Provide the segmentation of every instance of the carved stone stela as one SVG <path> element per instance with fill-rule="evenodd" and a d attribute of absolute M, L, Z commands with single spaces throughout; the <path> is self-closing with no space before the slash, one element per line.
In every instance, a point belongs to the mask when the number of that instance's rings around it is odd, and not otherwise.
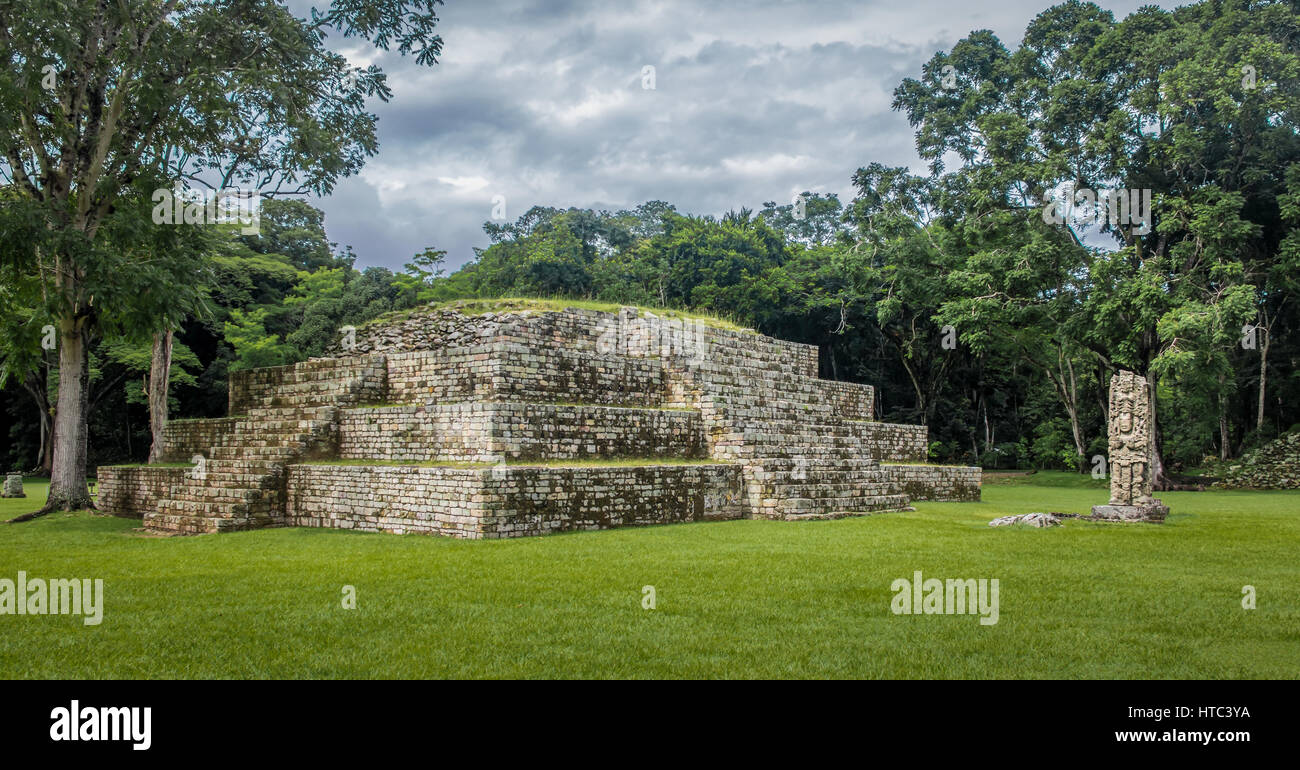
<path fill-rule="evenodd" d="M 1152 457 L 1154 444 L 1150 395 L 1145 378 L 1127 370 L 1121 370 L 1111 378 L 1108 423 L 1108 457 L 1111 482 L 1109 505 L 1093 506 L 1093 518 L 1132 521 L 1163 521 L 1169 509 L 1152 497 L 1153 483 Z"/>

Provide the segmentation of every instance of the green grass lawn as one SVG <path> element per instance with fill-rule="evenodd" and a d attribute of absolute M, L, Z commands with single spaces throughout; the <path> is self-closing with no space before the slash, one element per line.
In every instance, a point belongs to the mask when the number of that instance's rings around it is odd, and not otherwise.
<path fill-rule="evenodd" d="M 917 504 L 918 511 L 824 522 L 716 522 L 490 541 L 290 529 L 182 538 L 141 537 L 134 521 L 80 513 L 55 515 L 21 525 L 0 525 L 0 577 L 103 578 L 106 597 L 103 624 L 87 628 L 77 616 L 0 616 L 0 677 L 541 677 L 1294 678 L 1300 675 L 1300 492 L 1165 493 L 1173 512 L 1165 525 L 1070 523 L 1055 529 L 988 528 L 994 516 L 1031 511 L 1083 511 L 1106 498 L 1104 484 L 1076 476 L 1042 473 L 986 484 L 982 504 Z M 919 569 L 927 577 L 1000 579 L 1000 620 L 981 626 L 976 615 L 893 615 L 890 583 Z M 0 519 L 30 510 L 44 495 L 43 485 L 29 484 L 27 500 L 0 500 Z M 356 586 L 358 609 L 341 608 L 342 586 Z M 1256 587 L 1258 609 L 1242 609 L 1242 586 Z M 642 610 L 642 586 L 656 587 L 657 609 Z"/>

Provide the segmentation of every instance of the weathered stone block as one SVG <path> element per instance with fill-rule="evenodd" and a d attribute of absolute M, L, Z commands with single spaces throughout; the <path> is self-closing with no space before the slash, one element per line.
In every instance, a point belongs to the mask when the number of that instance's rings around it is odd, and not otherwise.
<path fill-rule="evenodd" d="M 23 477 L 21 473 L 11 473 L 6 476 L 2 490 L 0 490 L 0 497 L 11 498 L 21 498 L 26 497 L 23 486 Z"/>

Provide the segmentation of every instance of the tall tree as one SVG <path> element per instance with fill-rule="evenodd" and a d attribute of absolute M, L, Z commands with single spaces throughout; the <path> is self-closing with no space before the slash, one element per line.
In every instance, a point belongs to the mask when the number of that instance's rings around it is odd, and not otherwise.
<path fill-rule="evenodd" d="M 435 33 L 437 0 L 340 0 L 308 19 L 295 18 L 283 3 L 270 0 L 128 0 L 0 0 L 0 157 L 22 205 L 5 205 L 0 242 L 21 234 L 26 240 L 4 247 L 2 257 L 40 275 L 44 301 L 58 328 L 60 372 L 52 475 L 47 510 L 90 506 L 86 485 L 88 343 L 111 314 L 131 319 L 144 304 L 121 292 L 106 306 L 105 289 L 115 287 L 108 268 L 131 271 L 140 290 L 154 292 L 181 268 L 166 250 L 130 247 L 150 237 L 144 206 L 160 190 L 181 182 L 221 191 L 238 185 L 265 195 L 296 192 L 329 193 L 336 178 L 354 173 L 377 148 L 374 115 L 365 111 L 364 97 L 392 95 L 378 66 L 353 71 L 345 58 L 324 48 L 331 30 L 414 56 L 420 65 L 434 64 L 442 42 Z M 133 219 L 109 228 L 111 219 L 129 214 Z M 137 261 L 126 264 L 114 253 L 135 255 Z"/>
<path fill-rule="evenodd" d="M 917 147 L 938 174 L 951 151 L 964 167 L 984 170 L 987 187 L 1009 207 L 1042 206 L 1049 193 L 1062 191 L 1084 204 L 1108 190 L 1150 190 L 1155 204 L 1133 222 L 1059 220 L 1079 243 L 1111 238 L 1112 249 L 1095 248 L 1083 266 L 1090 289 L 1080 310 L 1087 321 L 1083 342 L 1109 366 L 1131 368 L 1145 375 L 1155 396 L 1161 376 L 1210 377 L 1216 381 L 1221 370 L 1179 367 L 1181 355 L 1211 356 L 1225 345 L 1224 325 L 1235 323 L 1249 304 L 1251 265 L 1276 258 L 1276 239 L 1264 225 L 1276 218 L 1280 172 L 1296 159 L 1295 113 L 1300 106 L 1299 11 L 1286 2 L 1203 2 L 1170 11 L 1145 6 L 1121 22 L 1094 4 L 1073 0 L 1045 10 L 1031 22 L 1017 51 L 1009 52 L 990 31 L 975 32 L 925 65 L 922 80 L 907 79 L 895 92 L 895 104 L 917 128 Z M 1156 483 L 1165 480 L 1157 419 Z"/>

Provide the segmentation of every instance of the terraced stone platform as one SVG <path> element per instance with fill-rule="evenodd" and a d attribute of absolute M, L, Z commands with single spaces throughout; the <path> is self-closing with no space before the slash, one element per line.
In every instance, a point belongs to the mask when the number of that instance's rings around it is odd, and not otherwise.
<path fill-rule="evenodd" d="M 454 308 L 429 307 L 358 329 L 350 348 L 296 365 L 234 373 L 229 383 L 229 418 L 170 422 L 162 465 L 100 468 L 100 507 L 107 512 L 142 516 L 146 528 L 179 533 L 204 533 L 277 526 L 306 526 L 488 538 L 629 525 L 748 517 L 798 521 L 907 510 L 913 500 L 979 500 L 980 469 L 924 465 L 928 435 L 923 427 L 875 422 L 871 386 L 817 379 L 817 348 L 625 307 L 616 314 L 577 309 L 468 314 Z"/>

